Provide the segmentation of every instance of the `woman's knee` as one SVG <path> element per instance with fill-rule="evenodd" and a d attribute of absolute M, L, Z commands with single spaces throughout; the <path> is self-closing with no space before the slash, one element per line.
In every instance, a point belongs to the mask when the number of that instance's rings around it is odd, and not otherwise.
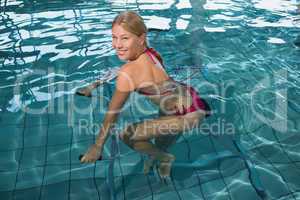
<path fill-rule="evenodd" d="M 134 124 L 128 125 L 120 135 L 120 139 L 126 143 L 126 144 L 131 145 L 132 145 L 132 144 L 134 141 L 134 135 L 136 131 L 137 125 L 135 122 Z"/>
<path fill-rule="evenodd" d="M 177 138 L 181 135 L 179 134 L 169 134 L 171 135 L 167 135 L 161 136 L 155 139 L 155 145 L 159 148 L 165 151 L 173 144 L 176 143 Z"/>

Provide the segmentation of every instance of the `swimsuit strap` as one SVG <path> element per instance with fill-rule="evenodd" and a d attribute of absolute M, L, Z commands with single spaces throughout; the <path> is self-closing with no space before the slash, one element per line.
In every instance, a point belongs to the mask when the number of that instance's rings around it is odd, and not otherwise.
<path fill-rule="evenodd" d="M 146 48 L 146 50 L 144 51 L 151 59 L 156 66 L 164 70 L 165 71 L 164 69 L 163 62 L 161 57 L 157 51 L 156 51 L 152 48 Z"/>
<path fill-rule="evenodd" d="M 147 47 L 144 51 L 143 53 L 146 53 L 155 65 L 157 67 L 164 71 L 166 74 L 166 72 L 163 65 L 162 59 L 158 52 L 153 49 L 155 48 L 151 48 Z M 172 94 L 172 91 L 165 91 L 161 93 L 157 94 L 154 94 L 146 92 L 139 90 L 138 91 L 139 93 L 145 95 L 149 96 L 154 95 L 163 95 Z"/>
<path fill-rule="evenodd" d="M 153 48 L 146 48 L 145 52 L 147 53 L 148 52 L 155 56 L 158 61 L 162 64 L 163 64 L 163 61 L 159 53 Z"/>

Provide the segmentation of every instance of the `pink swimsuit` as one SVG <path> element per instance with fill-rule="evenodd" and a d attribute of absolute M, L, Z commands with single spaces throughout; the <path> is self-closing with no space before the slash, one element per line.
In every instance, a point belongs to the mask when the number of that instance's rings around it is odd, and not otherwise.
<path fill-rule="evenodd" d="M 186 108 L 184 107 L 183 111 L 181 113 L 179 109 L 178 108 L 175 114 L 175 115 L 179 116 L 180 115 L 184 115 L 188 113 L 194 112 L 198 110 L 201 110 L 206 111 L 206 117 L 210 116 L 210 112 L 211 110 L 207 102 L 203 99 L 201 99 L 194 88 L 185 84 L 179 83 L 188 90 L 192 98 L 192 104 L 190 107 Z M 162 63 L 162 60 L 159 54 L 152 48 L 147 48 L 145 51 L 145 53 L 149 56 L 156 66 L 163 69 L 164 70 Z M 147 96 L 156 95 L 158 94 L 154 94 L 153 94 L 143 91 L 138 91 L 139 93 Z M 160 95 L 167 95 L 167 93 L 173 93 L 169 91 L 165 91 L 165 92 L 159 94 Z"/>
<path fill-rule="evenodd" d="M 179 109 L 176 113 L 176 115 L 184 115 L 188 113 L 194 112 L 198 110 L 208 111 L 207 112 L 206 116 L 207 116 L 211 115 L 209 113 L 210 109 L 207 103 L 204 99 L 201 99 L 199 95 L 198 95 L 196 91 L 193 87 L 189 86 L 186 85 L 187 90 L 189 91 L 191 96 L 192 96 L 192 105 L 190 107 L 186 108 L 183 109 L 183 112 L 180 112 Z"/>

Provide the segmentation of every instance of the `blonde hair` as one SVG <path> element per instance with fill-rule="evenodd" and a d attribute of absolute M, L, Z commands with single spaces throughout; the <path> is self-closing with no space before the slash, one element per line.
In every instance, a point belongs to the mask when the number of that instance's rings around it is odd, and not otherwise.
<path fill-rule="evenodd" d="M 127 31 L 137 36 L 141 36 L 142 34 L 146 34 L 148 31 L 146 26 L 141 16 L 139 16 L 136 12 L 132 11 L 126 11 L 121 13 L 115 17 L 112 23 L 112 27 L 115 25 L 120 25 Z M 145 43 L 147 50 L 148 50 L 159 60 L 162 65 L 163 63 L 163 62 L 162 58 L 159 53 L 154 50 L 153 48 L 149 48 L 148 45 L 147 39 L 145 37 Z"/>
<path fill-rule="evenodd" d="M 132 11 L 125 11 L 116 16 L 112 23 L 112 27 L 117 24 L 117 25 L 121 25 L 125 30 L 138 36 L 140 36 L 145 33 L 146 35 L 147 31 L 147 28 L 142 18 L 136 12 Z"/>

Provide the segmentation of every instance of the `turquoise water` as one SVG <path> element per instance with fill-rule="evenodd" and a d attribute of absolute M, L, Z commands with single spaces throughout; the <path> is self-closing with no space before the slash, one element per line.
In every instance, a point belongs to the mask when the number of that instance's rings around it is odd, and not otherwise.
<path fill-rule="evenodd" d="M 297 10 L 297 1 L 238 0 L 200 1 L 195 0 L 125 1 L 50 1 L 31 2 L 20 1 L 1 1 L 0 44 L 0 199 L 6 200 L 13 199 L 84 199 L 203 199 L 207 200 L 300 199 L 300 156 L 299 116 L 300 16 Z M 143 175 L 142 164 L 145 157 L 131 150 L 113 136 L 108 141 L 104 151 L 104 160 L 93 164 L 79 164 L 78 157 L 93 142 L 114 88 L 114 81 L 110 81 L 94 91 L 92 99 L 73 95 L 76 89 L 104 76 L 121 65 L 111 46 L 110 24 L 117 13 L 126 9 L 140 12 L 150 30 L 148 40 L 163 56 L 167 70 L 174 79 L 189 83 L 196 88 L 212 107 L 214 114 L 203 122 L 200 128 L 185 134 L 169 149 L 177 158 L 172 168 L 171 179 L 166 182 L 161 181 L 155 170 L 148 175 Z M 157 110 L 141 96 L 134 94 L 126 105 L 118 123 L 120 130 L 126 124 L 157 116 Z"/>

